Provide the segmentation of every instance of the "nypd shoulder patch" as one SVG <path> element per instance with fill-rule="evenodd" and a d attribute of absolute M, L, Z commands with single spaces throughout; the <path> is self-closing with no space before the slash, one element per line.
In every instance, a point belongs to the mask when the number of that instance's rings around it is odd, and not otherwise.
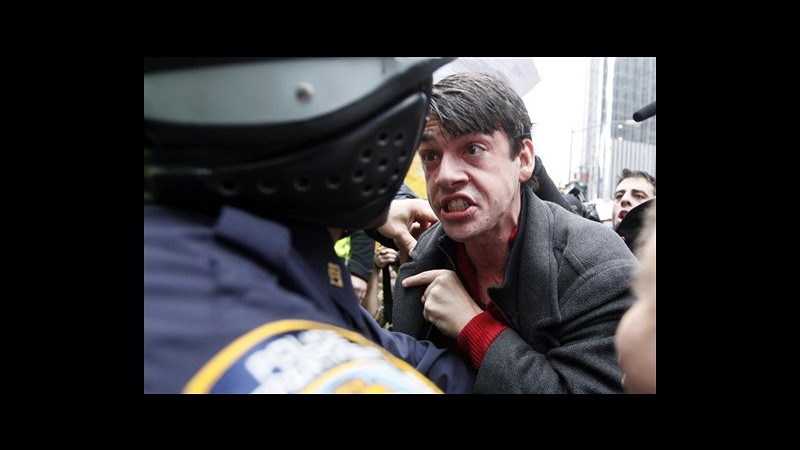
<path fill-rule="evenodd" d="M 301 320 L 286 320 L 266 324 L 249 332 L 230 344 L 205 364 L 184 388 L 184 393 L 442 393 L 435 385 L 408 364 L 357 333 L 323 323 Z"/>

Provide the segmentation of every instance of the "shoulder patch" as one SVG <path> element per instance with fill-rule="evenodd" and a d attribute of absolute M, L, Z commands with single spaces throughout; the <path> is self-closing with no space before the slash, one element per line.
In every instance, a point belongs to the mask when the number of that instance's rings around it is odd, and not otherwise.
<path fill-rule="evenodd" d="M 355 332 L 319 322 L 300 320 L 284 320 L 263 325 L 249 332 L 227 346 L 204 365 L 184 388 L 184 393 L 441 393 L 437 386 L 404 361 L 393 356 L 389 352 Z"/>

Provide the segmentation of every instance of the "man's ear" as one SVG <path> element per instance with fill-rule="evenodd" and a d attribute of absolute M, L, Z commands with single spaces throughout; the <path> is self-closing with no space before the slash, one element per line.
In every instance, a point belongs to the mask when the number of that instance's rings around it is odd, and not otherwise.
<path fill-rule="evenodd" d="M 521 184 L 529 180 L 532 174 L 535 166 L 535 157 L 534 148 L 531 139 L 522 139 L 522 147 L 518 156 L 520 159 L 519 180 Z"/>

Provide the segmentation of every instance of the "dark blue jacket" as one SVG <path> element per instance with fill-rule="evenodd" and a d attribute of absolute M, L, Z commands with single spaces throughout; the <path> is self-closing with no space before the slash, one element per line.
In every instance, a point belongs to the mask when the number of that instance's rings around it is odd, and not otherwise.
<path fill-rule="evenodd" d="M 445 392 L 471 393 L 475 372 L 457 355 L 435 347 L 432 343 L 382 329 L 358 303 L 342 260 L 335 254 L 330 236 L 325 229 L 280 224 L 228 206 L 216 217 L 146 204 L 144 224 L 144 392 L 149 393 L 207 392 L 370 392 L 391 391 L 422 392 L 440 389 Z"/>

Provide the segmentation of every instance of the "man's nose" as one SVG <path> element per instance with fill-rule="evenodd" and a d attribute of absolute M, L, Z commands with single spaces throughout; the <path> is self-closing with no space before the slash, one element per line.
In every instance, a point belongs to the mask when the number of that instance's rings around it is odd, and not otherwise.
<path fill-rule="evenodd" d="M 627 193 L 625 194 L 624 194 L 621 201 L 621 205 L 624 206 L 628 206 L 632 205 L 632 195 Z"/>
<path fill-rule="evenodd" d="M 459 158 L 445 154 L 442 158 L 439 169 L 437 179 L 437 184 L 446 187 L 452 187 L 468 180 L 468 176 L 464 169 L 463 164 Z"/>

